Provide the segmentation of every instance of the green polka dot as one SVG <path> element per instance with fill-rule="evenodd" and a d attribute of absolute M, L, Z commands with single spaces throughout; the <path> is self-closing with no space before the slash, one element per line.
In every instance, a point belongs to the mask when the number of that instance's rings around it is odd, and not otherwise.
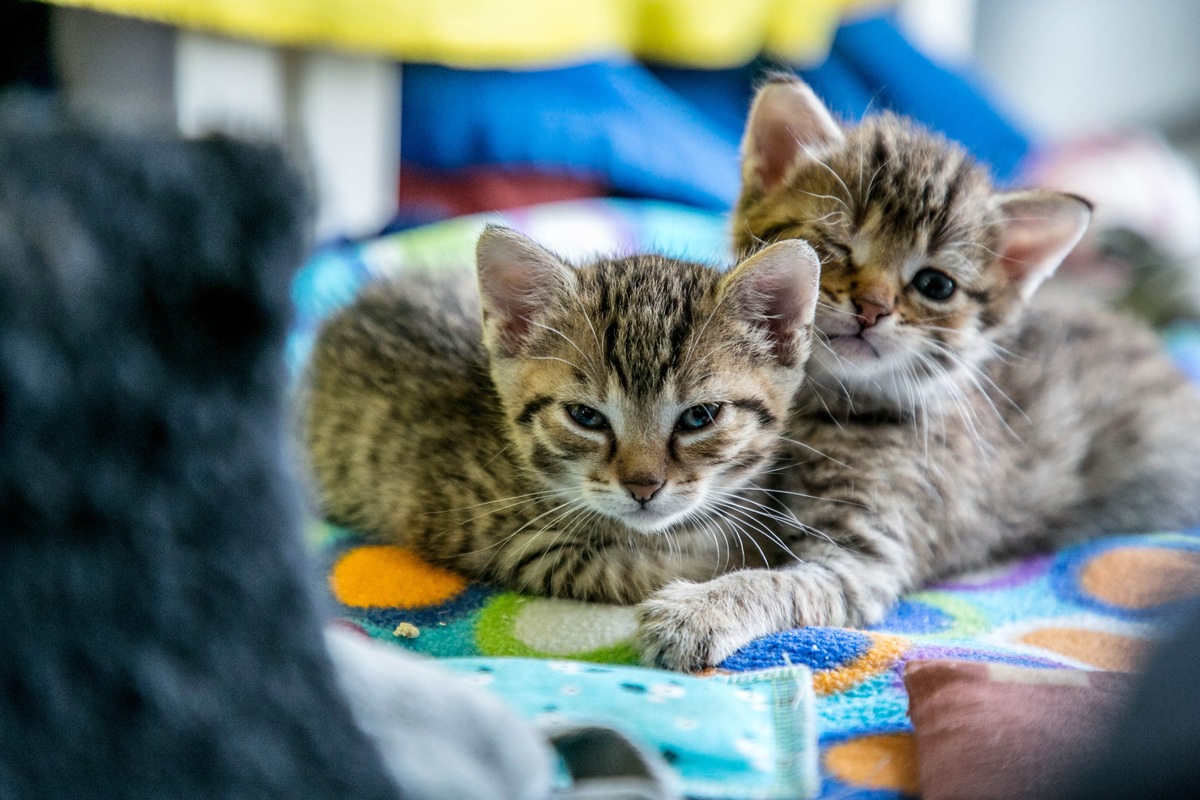
<path fill-rule="evenodd" d="M 543 599 L 511 593 L 499 594 L 487 603 L 482 611 L 475 629 L 475 642 L 480 653 L 487 656 L 505 656 L 547 658 L 563 658 L 597 662 L 624 664 L 639 664 L 639 658 L 631 643 L 624 641 L 580 651 L 549 651 L 532 647 L 517 635 L 518 619 L 529 604 L 551 602 Z M 602 614 L 604 607 L 598 606 L 597 611 Z"/>
<path fill-rule="evenodd" d="M 983 611 L 973 604 L 959 596 L 948 592 L 936 591 L 912 593 L 908 599 L 928 605 L 946 613 L 952 620 L 952 624 L 945 629 L 932 633 L 914 634 L 914 638 L 960 638 L 977 636 L 987 631 L 991 627 Z"/>

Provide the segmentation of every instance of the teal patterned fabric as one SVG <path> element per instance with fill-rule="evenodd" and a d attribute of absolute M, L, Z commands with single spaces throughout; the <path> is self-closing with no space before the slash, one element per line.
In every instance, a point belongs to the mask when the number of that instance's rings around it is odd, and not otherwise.
<path fill-rule="evenodd" d="M 617 728 L 644 748 L 658 751 L 679 776 L 678 789 L 688 798 L 759 798 L 763 800 L 810 797 L 817 785 L 816 750 L 807 744 L 815 739 L 811 673 L 804 667 L 769 670 L 752 674 L 699 678 L 651 669 L 594 664 L 572 661 L 507 658 L 447 659 L 444 664 L 474 683 L 493 690 L 534 723 L 549 728 L 559 724 L 599 724 Z"/>

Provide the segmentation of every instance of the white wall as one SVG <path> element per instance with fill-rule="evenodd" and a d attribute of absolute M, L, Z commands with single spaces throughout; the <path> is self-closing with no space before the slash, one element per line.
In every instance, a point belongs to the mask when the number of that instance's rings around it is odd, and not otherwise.
<path fill-rule="evenodd" d="M 1109 126 L 1141 126 L 1177 128 L 1200 124 L 1200 3 L 1195 0 L 977 0 L 975 12 L 977 65 L 1004 102 L 1035 134 L 1063 136 Z"/>

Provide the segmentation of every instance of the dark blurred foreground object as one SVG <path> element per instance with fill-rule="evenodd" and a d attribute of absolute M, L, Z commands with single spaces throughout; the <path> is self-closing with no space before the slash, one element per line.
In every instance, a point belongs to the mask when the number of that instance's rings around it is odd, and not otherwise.
<path fill-rule="evenodd" d="M 1196 606 L 1150 659 L 1124 712 L 1117 718 L 1111 737 L 1101 755 L 1072 785 L 1072 790 L 1061 795 L 1061 800 L 1191 800 L 1200 796 L 1200 606 Z"/>
<path fill-rule="evenodd" d="M 297 527 L 297 496 L 284 471 L 279 352 L 288 315 L 288 275 L 302 256 L 303 192 L 273 151 L 221 141 L 195 143 L 107 140 L 27 123 L 27 116 L 9 108 L 0 121 L 0 615 L 5 621 L 5 656 L 0 661 L 0 796 L 17 798 L 216 797 L 396 798 L 400 795 L 337 688 Z M 279 625 L 280 607 L 292 608 L 296 618 Z"/>
<path fill-rule="evenodd" d="M 0 619 L 4 620 L 4 657 L 0 659 L 0 798 L 358 798 L 541 798 L 550 792 L 550 747 L 494 698 L 367 640 L 325 630 L 325 608 L 299 532 L 301 501 L 287 468 L 282 351 L 292 269 L 304 256 L 305 193 L 276 150 L 223 140 L 192 142 L 106 138 L 61 129 L 26 104 L 0 107 Z"/>
<path fill-rule="evenodd" d="M 6 87 L 44 90 L 51 88 L 52 80 L 48 52 L 50 6 L 26 0 L 0 0 L 0 90 Z"/>

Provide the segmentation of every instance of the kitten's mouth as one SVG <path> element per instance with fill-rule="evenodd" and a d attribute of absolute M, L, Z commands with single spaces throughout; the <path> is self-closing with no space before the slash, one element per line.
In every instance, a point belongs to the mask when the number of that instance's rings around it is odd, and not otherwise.
<path fill-rule="evenodd" d="M 866 339 L 860 334 L 837 334 L 833 335 L 826 335 L 826 341 L 831 350 L 841 356 L 858 357 L 870 357 L 877 358 L 881 355 L 875 345 Z"/>
<path fill-rule="evenodd" d="M 670 527 L 681 519 L 686 514 L 686 509 L 673 508 L 669 510 L 650 503 L 646 506 L 630 510 L 623 510 L 617 517 L 622 523 L 639 532 L 650 534 L 660 532 Z"/>

